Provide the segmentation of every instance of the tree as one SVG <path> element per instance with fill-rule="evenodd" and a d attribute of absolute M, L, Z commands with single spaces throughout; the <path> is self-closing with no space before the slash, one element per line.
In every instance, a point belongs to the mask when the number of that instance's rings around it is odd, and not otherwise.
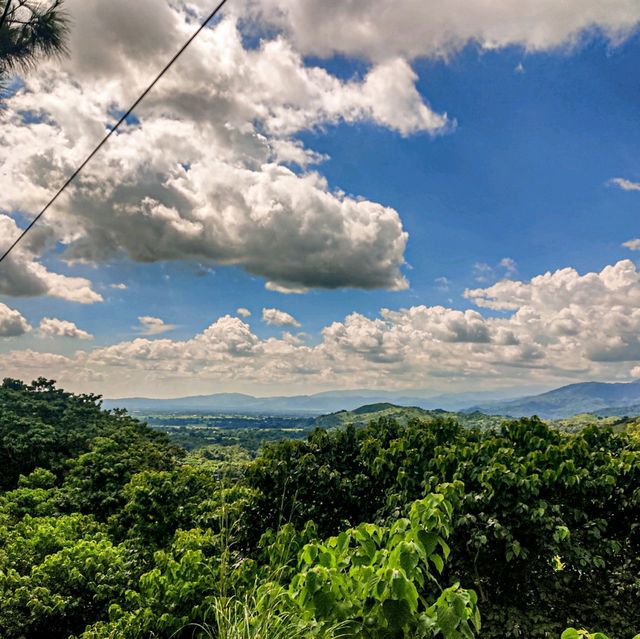
<path fill-rule="evenodd" d="M 54 0 L 43 3 L 36 0 L 0 0 L 0 84 L 9 72 L 31 70 L 40 59 L 62 55 L 67 52 L 66 43 L 68 32 L 68 17 L 63 8 L 63 0 Z"/>

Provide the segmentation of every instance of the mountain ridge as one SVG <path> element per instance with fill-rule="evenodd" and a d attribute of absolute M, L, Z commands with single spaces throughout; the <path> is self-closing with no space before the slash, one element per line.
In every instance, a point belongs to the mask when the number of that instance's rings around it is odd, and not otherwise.
<path fill-rule="evenodd" d="M 445 395 L 429 395 L 424 391 L 379 391 L 366 389 L 331 391 L 305 395 L 259 397 L 242 393 L 221 393 L 164 399 L 138 397 L 103 400 L 104 408 L 126 408 L 130 413 L 147 414 L 158 412 L 195 412 L 318 416 L 344 411 L 354 411 L 370 405 L 389 405 L 433 411 L 438 409 L 448 412 L 478 413 L 515 417 L 537 415 L 544 419 L 563 419 L 579 413 L 590 413 L 604 415 L 625 415 L 640 414 L 640 380 L 631 382 L 600 382 L 594 381 L 574 383 L 536 394 L 512 395 L 517 389 Z"/>
<path fill-rule="evenodd" d="M 632 414 L 640 408 L 640 380 L 629 382 L 598 382 L 594 381 L 570 384 L 536 395 L 525 396 L 514 400 L 483 403 L 468 408 L 465 412 L 476 410 L 489 414 L 499 414 L 517 417 L 536 415 L 545 419 L 559 419 L 569 417 L 578 413 L 610 414 Z"/>
<path fill-rule="evenodd" d="M 174 412 L 219 412 L 242 413 L 318 415 L 345 410 L 351 410 L 374 403 L 388 403 L 404 406 L 415 406 L 426 409 L 435 409 L 458 410 L 466 407 L 474 401 L 486 401 L 494 399 L 506 399 L 509 395 L 513 396 L 513 390 L 443 395 L 427 395 L 425 391 L 382 391 L 366 389 L 327 391 L 315 394 L 286 396 L 258 397 L 241 393 L 220 393 L 164 399 L 137 397 L 114 399 L 103 399 L 104 408 L 124 408 L 133 413 Z"/>

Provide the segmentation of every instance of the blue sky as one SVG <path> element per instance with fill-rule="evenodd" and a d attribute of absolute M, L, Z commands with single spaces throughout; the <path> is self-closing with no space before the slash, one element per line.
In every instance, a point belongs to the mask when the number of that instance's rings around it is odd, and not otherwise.
<path fill-rule="evenodd" d="M 636 80 L 640 56 L 640 32 L 635 31 L 616 43 L 602 33 L 592 33 L 579 43 L 530 51 L 518 43 L 487 50 L 474 41 L 447 57 L 421 56 L 410 61 L 420 98 L 436 114 L 447 114 L 450 124 L 443 130 L 405 132 L 374 117 L 338 117 L 296 130 L 287 137 L 327 158 L 311 168 L 291 165 L 298 176 L 314 170 L 327 180 L 327 192 L 341 192 L 394 209 L 408 235 L 401 271 L 410 285 L 402 291 L 380 286 L 367 290 L 347 285 L 330 290 L 311 286 L 304 294 L 286 294 L 265 289 L 266 277 L 248 272 L 246 265 L 226 266 L 214 259 L 155 259 L 149 264 L 126 250 L 103 259 L 91 258 L 82 263 L 66 263 L 62 247 L 72 245 L 62 217 L 58 218 L 58 248 L 37 259 L 52 272 L 87 279 L 103 302 L 85 305 L 51 294 L 25 296 L 7 288 L 0 301 L 23 317 L 32 329 L 0 339 L 0 352 L 7 354 L 7 372 L 26 375 L 15 362 L 22 349 L 63 355 L 72 363 L 77 349 L 99 353 L 100 347 L 129 343 L 144 332 L 138 317 L 155 317 L 176 328 L 149 336 L 149 341 L 165 338 L 184 345 L 225 314 L 237 318 L 236 308 L 245 307 L 253 314 L 244 320 L 257 340 L 280 339 L 283 330 L 304 333 L 299 339 L 306 349 L 323 344 L 323 330 L 355 313 L 372 322 L 391 322 L 387 328 L 374 324 L 385 335 L 394 335 L 400 320 L 382 320 L 379 311 L 441 306 L 449 311 L 471 310 L 485 321 L 508 321 L 519 304 L 507 310 L 495 304 L 479 307 L 476 296 L 463 295 L 466 289 L 486 289 L 500 281 L 529 283 L 538 275 L 571 267 L 582 277 L 636 256 L 622 244 L 637 237 L 640 191 L 610 182 L 616 177 L 640 183 L 638 107 L 640 86 Z M 382 356 L 350 343 L 347 349 L 367 372 L 372 365 L 378 372 L 370 378 L 343 364 L 330 371 L 329 359 L 309 366 L 316 372 L 307 379 L 291 371 L 274 381 L 239 372 L 222 381 L 210 372 L 196 390 L 312 390 L 382 384 L 391 375 L 394 386 L 456 391 L 536 384 L 549 387 L 565 381 L 595 378 L 632 379 L 635 358 L 610 359 L 611 344 L 591 344 L 598 332 L 597 324 L 584 329 L 589 336 L 558 342 L 559 359 L 502 370 L 496 365 L 502 354 L 484 352 L 475 366 L 460 365 L 459 375 L 450 361 L 430 377 L 420 364 L 395 351 Z M 341 53 L 322 58 L 312 52 L 304 56 L 304 68 L 320 67 L 344 82 L 362 83 L 377 63 Z M 479 344 L 498 343 L 495 338 L 444 338 L 424 329 L 435 345 L 423 355 L 425 367 L 442 360 L 447 342 L 463 349 L 455 357 L 475 357 Z M 45 337 L 36 328 L 43 317 L 60 318 L 93 335 L 93 340 L 79 340 L 59 333 Z M 99 390 L 104 379 L 107 393 L 123 394 L 124 389 L 106 373 L 77 381 L 78 387 Z M 168 373 L 157 388 L 159 396 L 189 387 L 186 371 Z M 292 315 L 302 327 L 260 321 L 263 308 L 275 308 Z M 149 368 L 135 364 L 131 391 L 153 394 L 154 388 L 139 379 Z M 53 361 L 51 375 L 76 383 L 68 367 Z M 528 333 L 515 341 L 544 349 L 549 341 Z M 633 352 L 635 344 L 627 326 L 617 338 Z M 541 323 L 557 321 L 536 308 Z M 581 302 L 566 297 L 563 312 Z M 0 208 L 22 223 L 14 208 Z M 627 298 L 633 301 L 637 284 L 632 282 Z M 492 296 L 509 302 L 509 290 Z M 142 113 L 140 129 L 143 135 L 148 121 Z M 585 307 L 584 316 L 592 317 L 595 311 Z M 490 329 L 513 330 L 505 324 Z M 124 282 L 126 290 L 111 287 Z"/>

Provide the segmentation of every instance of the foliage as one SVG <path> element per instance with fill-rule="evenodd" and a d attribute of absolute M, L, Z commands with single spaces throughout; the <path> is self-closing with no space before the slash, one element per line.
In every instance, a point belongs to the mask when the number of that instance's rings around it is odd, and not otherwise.
<path fill-rule="evenodd" d="M 100 406 L 100 398 L 95 395 L 75 395 L 56 388 L 54 382 L 40 378 L 28 386 L 17 380 L 5 379 L 0 388 L 0 467 L 3 471 L 0 475 L 0 491 L 15 488 L 21 475 L 28 475 L 37 468 L 49 470 L 61 478 L 68 470 L 68 461 L 88 451 L 97 437 L 115 437 L 115 443 L 122 449 L 128 449 L 136 439 L 158 449 L 158 453 L 174 457 L 178 450 L 171 446 L 167 438 L 121 412 L 103 411 Z M 99 454 L 86 459 L 87 466 L 103 458 Z M 140 451 L 146 455 L 150 450 Z M 87 484 L 81 488 L 86 491 Z"/>
<path fill-rule="evenodd" d="M 110 601 L 121 596 L 129 582 L 130 560 L 125 549 L 114 545 L 94 517 L 76 514 L 66 516 L 33 518 L 28 515 L 12 528 L 0 527 L 0 539 L 2 547 L 0 554 L 0 625 L 3 637 L 65 637 L 80 630 L 97 616 L 104 614 Z"/>
<path fill-rule="evenodd" d="M 268 590 L 263 589 L 245 596 L 241 599 L 233 598 L 217 598 L 211 606 L 212 622 L 209 628 L 204 627 L 204 634 L 211 639 L 335 639 L 347 637 L 345 628 L 339 625 L 318 629 L 302 623 L 298 616 L 282 610 L 288 605 L 285 593 L 274 593 Z"/>
<path fill-rule="evenodd" d="M 591 428 L 574 435 L 558 433 L 536 419 L 509 422 L 495 432 L 468 431 L 453 422 L 399 424 L 385 418 L 364 429 L 314 433 L 307 442 L 285 442 L 268 447 L 248 471 L 248 481 L 259 493 L 255 508 L 263 523 L 257 527 L 272 527 L 285 518 L 299 525 L 310 517 L 318 523 L 320 535 L 336 533 L 342 522 L 382 521 L 442 482 L 463 481 L 466 490 L 456 505 L 455 528 L 451 542 L 454 558 L 447 573 L 454 580 L 470 579 L 479 595 L 484 622 L 483 637 L 501 637 L 506 630 L 514 637 L 552 636 L 571 623 L 587 623 L 621 634 L 630 625 L 640 626 L 640 615 L 634 603 L 640 593 L 640 562 L 638 517 L 640 505 L 640 470 L 638 446 L 623 434 Z"/>
<path fill-rule="evenodd" d="M 127 553 L 122 547 L 115 546 L 106 538 L 97 537 L 80 541 L 46 557 L 41 564 L 34 565 L 30 574 L 22 576 L 10 570 L 2 579 L 0 590 L 3 594 L 0 610 L 0 622 L 8 637 L 21 637 L 25 633 L 30 637 L 65 637 L 82 630 L 89 622 L 105 613 L 110 602 L 123 596 L 129 582 L 129 571 Z"/>
<path fill-rule="evenodd" d="M 159 446 L 147 432 L 141 432 L 135 428 L 125 428 L 113 433 L 108 437 L 97 437 L 92 441 L 89 451 L 70 461 L 63 488 L 71 507 L 77 511 L 95 513 L 102 518 L 114 513 L 122 507 L 125 496 L 122 491 L 135 474 L 147 469 L 161 470 L 174 467 L 174 452 L 166 446 Z"/>
<path fill-rule="evenodd" d="M 33 67 L 40 58 L 66 54 L 66 40 L 68 28 L 68 20 L 63 8 L 63 0 L 53 0 L 43 3 L 32 0 L 0 0 L 0 74 L 17 69 L 25 70 Z"/>
<path fill-rule="evenodd" d="M 183 466 L 171 471 L 147 471 L 137 474 L 124 488 L 123 495 L 126 502 L 117 516 L 111 522 L 120 529 L 120 534 L 133 540 L 142 547 L 159 548 L 169 545 L 178 529 L 190 529 L 198 527 L 219 533 L 232 520 L 235 525 L 240 525 L 244 514 L 244 506 L 247 499 L 252 495 L 251 491 L 241 486 L 225 488 L 219 477 L 215 467 L 203 466 L 197 467 Z"/>
<path fill-rule="evenodd" d="M 594 627 L 612 637 L 627 637 L 640 627 L 640 443 L 633 422 L 623 433 L 592 425 L 575 433 L 560 432 L 534 418 L 511 421 L 490 430 L 471 430 L 450 419 L 412 420 L 379 419 L 366 426 L 313 431 L 305 440 L 269 443 L 256 458 L 237 447 L 204 447 L 188 454 L 178 451 L 167 438 L 121 412 L 102 411 L 98 396 L 67 394 L 45 379 L 29 385 L 6 379 L 0 388 L 0 614 L 0 636 L 10 639 L 34 638 L 137 639 L 143 637 L 213 637 L 233 639 L 279 637 L 378 639 L 400 637 L 560 637 L 605 637 L 571 628 Z"/>
<path fill-rule="evenodd" d="M 560 639 L 608 639 L 608 637 L 602 633 L 598 632 L 594 633 L 590 633 L 589 631 L 583 629 L 581 630 L 577 630 L 574 628 L 569 628 L 563 632 Z M 640 634 L 639 634 L 632 638 L 635 639 L 640 639 Z"/>
<path fill-rule="evenodd" d="M 432 637 L 440 634 L 447 639 L 475 636 L 474 632 L 481 628 L 476 594 L 460 588 L 458 584 L 444 590 L 433 604 L 429 605 L 422 594 L 438 583 L 434 573 L 441 574 L 450 551 L 445 539 L 450 534 L 452 507 L 442 494 L 431 494 L 424 499 L 413 503 L 408 518 L 401 518 L 390 527 L 362 524 L 324 542 L 313 542 L 305 546 L 300 556 L 300 571 L 291 582 L 289 593 L 299 607 L 302 618 L 311 621 L 341 622 L 349 627 L 349 636 L 374 638 L 413 637 Z"/>
<path fill-rule="evenodd" d="M 56 515 L 60 513 L 60 496 L 55 475 L 51 471 L 39 468 L 28 476 L 20 475 L 17 488 L 0 495 L 0 522 L 5 521 L 17 522 L 25 516 L 30 515 L 39 517 Z"/>

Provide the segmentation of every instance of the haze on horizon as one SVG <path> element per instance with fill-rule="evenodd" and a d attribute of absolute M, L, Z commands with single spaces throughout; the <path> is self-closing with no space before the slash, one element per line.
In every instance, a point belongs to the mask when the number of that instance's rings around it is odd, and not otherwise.
<path fill-rule="evenodd" d="M 139 396 L 168 397 L 225 392 L 290 395 L 356 388 L 452 393 L 508 389 L 546 389 L 582 380 L 629 381 L 640 377 L 640 273 L 638 269 L 640 184 L 637 69 L 640 61 L 640 4 L 632 0 L 572 0 L 562 3 L 503 0 L 494 3 L 360 0 L 330 6 L 318 0 L 231 0 L 223 17 L 198 40 L 22 246 L 0 269 L 0 371 L 3 377 L 52 378 L 71 391 L 92 391 L 108 397 Z M 197 17 L 211 8 L 205 0 L 183 2 L 66 0 L 71 22 L 69 55 L 13 81 L 0 129 L 0 249 L 6 246 L 194 28 Z"/>

